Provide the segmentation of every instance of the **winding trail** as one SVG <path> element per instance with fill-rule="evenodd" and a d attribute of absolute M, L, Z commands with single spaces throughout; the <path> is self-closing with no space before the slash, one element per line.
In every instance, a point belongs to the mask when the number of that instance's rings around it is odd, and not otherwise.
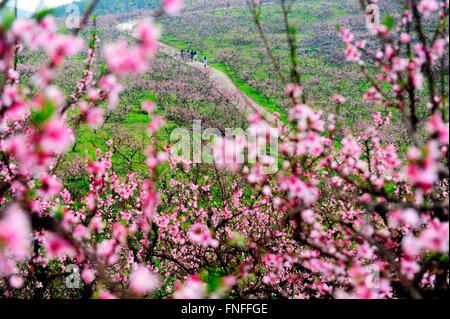
<path fill-rule="evenodd" d="M 275 125 L 276 120 L 272 113 L 271 113 L 263 107 L 254 101 L 240 90 L 233 82 L 228 75 L 221 71 L 209 66 L 207 68 L 210 81 L 216 88 L 218 90 L 227 96 L 233 96 L 238 102 L 239 107 L 250 112 L 256 112 L 263 116 L 265 120 Z M 159 42 L 159 52 L 181 62 L 181 59 L 179 50 L 162 42 Z M 120 31 L 132 35 L 134 28 L 138 22 L 138 19 L 124 23 L 118 24 L 116 28 Z M 206 67 L 200 62 L 188 62 L 187 64 L 192 67 L 203 71 Z"/>

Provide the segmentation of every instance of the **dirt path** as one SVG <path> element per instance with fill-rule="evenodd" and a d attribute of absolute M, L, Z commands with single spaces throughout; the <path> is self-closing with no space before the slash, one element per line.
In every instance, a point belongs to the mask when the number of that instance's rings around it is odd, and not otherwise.
<path fill-rule="evenodd" d="M 241 91 L 225 73 L 212 67 L 207 67 L 210 80 L 219 91 L 228 96 L 232 96 L 236 98 L 242 108 L 250 112 L 257 112 L 263 116 L 268 122 L 272 123 L 276 122 L 273 114 L 268 111 L 263 107 L 258 104 Z M 180 53 L 178 50 L 164 43 L 160 42 L 159 47 L 160 52 L 171 57 L 176 60 L 179 60 L 182 64 Z M 138 20 L 118 24 L 117 28 L 119 31 L 131 34 Z M 204 70 L 205 66 L 199 62 L 189 62 L 188 65 L 200 70 Z"/>

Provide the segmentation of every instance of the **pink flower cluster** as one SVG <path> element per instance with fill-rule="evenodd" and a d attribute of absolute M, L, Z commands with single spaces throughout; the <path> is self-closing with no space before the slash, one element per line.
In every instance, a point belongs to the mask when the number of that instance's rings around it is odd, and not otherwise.
<path fill-rule="evenodd" d="M 214 248 L 218 247 L 219 243 L 216 239 L 213 238 L 210 231 L 203 225 L 199 223 L 192 225 L 188 233 L 189 237 L 193 243 L 198 244 L 204 247 L 210 247 Z"/>
<path fill-rule="evenodd" d="M 112 44 L 107 45 L 105 48 L 105 53 L 109 69 L 113 73 L 120 76 L 128 74 L 140 74 L 145 72 L 148 68 L 148 62 L 150 58 L 154 56 L 157 51 L 160 32 L 156 26 L 150 21 L 146 21 L 139 24 L 136 28 L 136 36 L 138 41 L 138 45 L 130 47 L 125 40 Z"/>

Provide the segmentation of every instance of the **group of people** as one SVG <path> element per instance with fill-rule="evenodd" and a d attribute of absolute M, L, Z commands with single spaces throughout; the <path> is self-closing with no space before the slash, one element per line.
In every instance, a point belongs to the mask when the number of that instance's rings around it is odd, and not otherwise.
<path fill-rule="evenodd" d="M 193 50 L 188 50 L 182 49 L 180 53 L 182 62 L 197 62 L 199 57 L 199 55 L 197 51 Z M 201 61 L 206 68 L 208 65 L 208 60 L 206 56 L 203 56 L 202 60 L 201 58 Z"/>

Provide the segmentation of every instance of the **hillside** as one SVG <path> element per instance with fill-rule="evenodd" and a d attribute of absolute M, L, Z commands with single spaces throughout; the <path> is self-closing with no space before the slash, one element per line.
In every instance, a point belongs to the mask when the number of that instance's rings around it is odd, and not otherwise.
<path fill-rule="evenodd" d="M 342 25 L 350 26 L 359 38 L 365 38 L 369 44 L 374 44 L 376 39 L 369 34 L 365 27 L 365 20 L 357 1 L 348 1 L 305 0 L 293 2 L 292 12 L 289 16 L 290 22 L 296 28 L 297 34 L 298 61 L 307 98 L 314 99 L 314 104 L 329 111 L 334 111 L 331 97 L 335 94 L 343 94 L 347 100 L 346 105 L 338 112 L 341 118 L 355 130 L 362 129 L 371 118 L 363 98 L 369 84 L 356 66 L 343 61 L 343 44 L 335 26 Z M 191 11 L 187 9 L 180 16 L 167 19 L 162 40 L 178 48 L 193 48 L 208 56 L 214 66 L 226 72 L 243 91 L 271 111 L 285 112 L 285 107 L 290 102 L 283 94 L 283 86 L 275 71 L 272 61 L 267 55 L 262 41 L 254 24 L 253 19 L 244 1 L 216 1 L 214 7 L 206 10 L 192 10 L 199 7 L 194 3 Z M 282 12 L 277 2 L 268 2 L 260 8 L 263 27 L 274 54 L 282 69 L 287 73 L 290 63 L 290 56 L 287 45 Z M 382 12 L 386 15 L 396 10 L 395 1 L 383 1 Z"/>
<path fill-rule="evenodd" d="M 94 13 L 98 15 L 119 14 L 128 13 L 132 11 L 141 10 L 150 10 L 156 8 L 160 4 L 160 0 L 129 0 L 125 1 L 117 0 L 109 0 L 107 1 L 101 0 L 96 7 Z M 77 1 L 69 5 L 58 6 L 54 8 L 54 12 L 55 16 L 63 16 L 67 14 L 67 7 L 73 5 L 77 5 L 83 13 L 86 8 L 89 4 L 91 0 L 84 0 L 80 1 Z"/>
<path fill-rule="evenodd" d="M 156 8 L 161 2 L 161 0 L 129 0 L 125 1 L 117 0 L 100 0 L 96 8 L 95 13 L 98 15 L 119 14 L 117 15 L 126 14 L 138 10 L 150 10 Z M 184 12 L 198 12 L 219 9 L 231 8 L 235 6 L 241 6 L 245 5 L 245 0 L 217 0 L 212 1 L 198 0 L 186 0 L 185 2 Z M 63 16 L 67 14 L 66 9 L 69 5 L 64 5 L 53 8 L 55 9 L 55 15 L 59 16 Z M 78 5 L 82 12 L 90 2 L 89 0 L 79 0 L 81 1 L 76 1 L 72 4 Z M 267 3 L 274 2 L 274 0 L 263 0 L 262 3 Z"/>
<path fill-rule="evenodd" d="M 228 75 L 240 90 L 255 102 L 272 112 L 277 112 L 286 116 L 286 106 L 290 102 L 283 94 L 283 86 L 276 74 L 270 59 L 266 56 L 264 46 L 254 25 L 245 0 L 224 0 L 212 1 L 192 0 L 187 2 L 180 16 L 164 18 L 163 41 L 177 49 L 194 49 L 209 58 L 210 65 Z M 333 3 L 323 0 L 293 1 L 292 12 L 289 17 L 290 21 L 297 29 L 297 43 L 299 64 L 307 97 L 314 100 L 314 104 L 331 112 L 337 111 L 339 118 L 355 131 L 363 130 L 372 118 L 373 106 L 364 101 L 364 94 L 371 85 L 355 65 L 343 61 L 343 44 L 336 29 L 336 25 L 345 25 L 352 28 L 358 38 L 365 39 L 370 46 L 376 44 L 376 39 L 367 32 L 364 18 L 357 1 L 337 1 Z M 113 13 L 99 19 L 99 35 L 106 40 L 115 39 L 122 36 L 115 28 L 120 23 L 140 19 L 150 12 L 148 8 L 155 6 L 160 1 L 100 1 L 96 12 L 101 15 Z M 283 25 L 283 18 L 277 1 L 264 1 L 262 8 L 263 28 L 282 69 L 287 72 L 290 63 L 290 59 L 286 44 Z M 394 109 L 392 118 L 393 126 L 385 128 L 387 134 L 402 150 L 406 149 L 405 137 L 407 128 L 401 117 Z M 389 0 L 382 3 L 381 11 L 385 17 L 399 8 L 395 1 Z M 336 110 L 331 97 L 336 94 L 345 95 L 346 103 L 340 109 Z M 181 107 L 177 112 L 186 113 Z M 83 1 L 80 5 L 85 5 L 89 1 Z M 59 11 L 64 12 L 62 6 Z"/>

